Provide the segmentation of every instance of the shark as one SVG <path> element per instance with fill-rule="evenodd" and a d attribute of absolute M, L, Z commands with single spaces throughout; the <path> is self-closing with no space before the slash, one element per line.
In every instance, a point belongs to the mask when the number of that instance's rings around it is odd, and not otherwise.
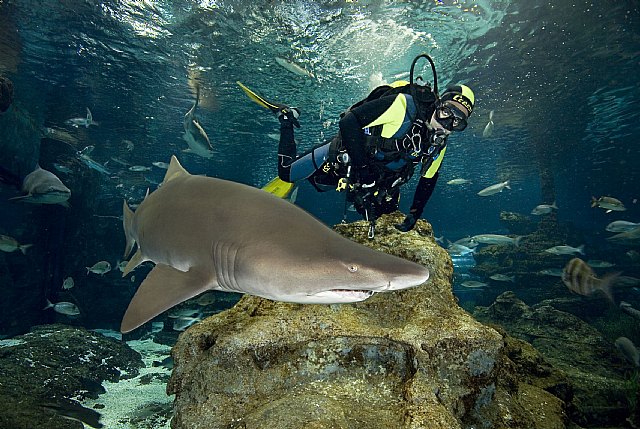
<path fill-rule="evenodd" d="M 227 180 L 189 174 L 173 155 L 161 186 L 145 198 L 134 213 L 124 201 L 123 207 L 123 225 L 126 241 L 124 257 L 128 257 L 137 244 L 137 250 L 124 269 L 123 277 L 146 260 L 156 264 L 143 281 L 130 302 L 122 320 L 121 332 L 129 332 L 175 305 L 209 290 L 249 294 L 277 301 L 307 304 L 353 303 L 365 300 L 376 293 L 399 290 L 421 285 L 429 279 L 429 271 L 425 266 L 372 249 L 343 237 L 302 209 L 263 190 Z"/>
<path fill-rule="evenodd" d="M 38 204 L 59 204 L 69 208 L 68 198 L 70 198 L 71 192 L 55 174 L 47 170 L 42 169 L 38 164 L 35 169 L 22 180 L 21 190 L 26 194 L 21 196 L 10 198 L 10 200 Z"/>
<path fill-rule="evenodd" d="M 193 106 L 186 114 L 184 118 L 184 130 L 183 139 L 186 141 L 189 148 L 184 150 L 184 152 L 194 154 L 209 159 L 213 156 L 212 146 L 208 136 L 195 115 L 196 110 L 198 106 L 200 95 L 200 87 L 196 85 L 196 99 Z"/>

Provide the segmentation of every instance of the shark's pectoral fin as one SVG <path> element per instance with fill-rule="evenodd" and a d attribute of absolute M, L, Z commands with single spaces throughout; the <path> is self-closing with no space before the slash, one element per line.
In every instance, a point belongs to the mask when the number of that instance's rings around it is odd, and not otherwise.
<path fill-rule="evenodd" d="M 123 271 L 122 277 L 124 277 L 128 274 L 145 260 L 143 257 L 141 250 L 138 247 L 138 249 L 134 255 L 128 262 Z"/>
<path fill-rule="evenodd" d="M 193 269 L 187 272 L 183 272 L 165 264 L 157 264 L 147 276 L 140 286 L 126 310 L 121 326 L 121 333 L 129 332 L 170 308 L 205 291 L 210 288 L 209 284 L 210 280 L 203 272 Z"/>

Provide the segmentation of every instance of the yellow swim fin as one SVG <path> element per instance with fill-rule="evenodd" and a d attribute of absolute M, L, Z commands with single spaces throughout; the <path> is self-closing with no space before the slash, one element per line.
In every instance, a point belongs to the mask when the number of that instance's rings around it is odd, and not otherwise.
<path fill-rule="evenodd" d="M 262 187 L 263 190 L 283 199 L 288 197 L 291 193 L 295 185 L 294 183 L 286 182 L 282 180 L 277 176 L 268 183 Z"/>
<path fill-rule="evenodd" d="M 274 113 L 276 113 L 282 109 L 280 108 L 286 107 L 285 105 L 272 103 L 263 98 L 254 92 L 243 84 L 238 81 L 236 82 L 249 98 L 262 107 L 266 108 L 270 110 Z"/>

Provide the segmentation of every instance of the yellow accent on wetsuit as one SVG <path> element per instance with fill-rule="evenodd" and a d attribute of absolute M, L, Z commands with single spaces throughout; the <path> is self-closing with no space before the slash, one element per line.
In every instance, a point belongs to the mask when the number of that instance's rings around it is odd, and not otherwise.
<path fill-rule="evenodd" d="M 447 148 L 446 147 L 441 150 L 441 151 L 438 156 L 433 162 L 426 172 L 422 176 L 428 179 L 433 178 L 439 169 L 445 154 Z"/>
<path fill-rule="evenodd" d="M 396 96 L 394 101 L 388 109 L 374 121 L 362 128 L 372 127 L 378 125 L 382 125 L 381 136 L 385 138 L 392 138 L 400 128 L 404 121 L 407 108 L 407 102 L 405 94 L 401 93 Z"/>

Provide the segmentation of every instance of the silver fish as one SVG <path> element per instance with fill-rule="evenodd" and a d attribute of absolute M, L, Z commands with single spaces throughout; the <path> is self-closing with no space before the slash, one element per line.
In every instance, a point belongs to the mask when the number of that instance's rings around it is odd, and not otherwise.
<path fill-rule="evenodd" d="M 486 138 L 490 137 L 492 135 L 494 127 L 493 116 L 494 116 L 494 112 L 495 111 L 491 110 L 489 116 L 489 121 L 486 125 L 483 131 L 483 137 Z"/>
<path fill-rule="evenodd" d="M 86 111 L 87 109 L 87 114 L 86 118 L 72 118 L 65 121 L 65 124 L 70 125 L 76 128 L 83 126 L 87 128 L 91 125 L 98 125 L 97 123 L 93 121 L 92 113 L 91 112 L 87 106 Z"/>
<path fill-rule="evenodd" d="M 161 162 L 157 161 L 158 162 L 152 162 L 152 166 L 153 165 L 159 168 L 167 170 L 169 166 L 169 164 L 165 162 Z"/>
<path fill-rule="evenodd" d="M 135 165 L 130 167 L 129 166 L 128 170 L 134 172 L 144 172 L 149 171 L 152 169 L 149 167 L 137 165 Z"/>
<path fill-rule="evenodd" d="M 297 75 L 307 77 L 314 78 L 313 74 L 300 66 L 292 62 L 285 59 L 279 57 L 275 57 L 276 63 L 285 69 Z"/>
<path fill-rule="evenodd" d="M 505 188 L 510 189 L 509 183 L 508 179 L 507 181 L 498 183 L 485 188 L 478 192 L 477 195 L 482 196 L 487 196 L 494 195 L 494 194 L 502 192 Z"/>
<path fill-rule="evenodd" d="M 616 232 L 616 233 L 629 231 L 640 227 L 640 223 L 636 223 L 620 220 L 616 221 L 613 221 L 606 226 L 605 230 L 609 232 Z"/>
<path fill-rule="evenodd" d="M 556 255 L 572 255 L 578 253 L 584 255 L 584 245 L 580 245 L 578 248 L 566 245 L 560 245 L 558 246 L 554 246 L 544 250 L 545 252 L 550 253 Z"/>
<path fill-rule="evenodd" d="M 471 183 L 471 181 L 463 178 L 458 178 L 447 181 L 447 184 L 452 185 L 460 185 L 464 184 Z"/>
<path fill-rule="evenodd" d="M 62 289 L 64 290 L 68 290 L 73 288 L 74 286 L 74 281 L 72 277 L 69 277 L 65 278 L 62 285 Z"/>
<path fill-rule="evenodd" d="M 591 208 L 598 207 L 605 209 L 607 213 L 614 211 L 625 211 L 626 209 L 623 203 L 619 200 L 613 197 L 603 196 L 599 198 L 591 197 Z"/>
<path fill-rule="evenodd" d="M 488 286 L 488 284 L 483 282 L 471 280 L 468 280 L 463 282 L 462 281 L 461 285 L 466 288 L 483 288 Z"/>
<path fill-rule="evenodd" d="M 26 255 L 26 250 L 34 245 L 28 244 L 21 245 L 15 238 L 5 235 L 0 235 L 0 250 L 9 253 L 14 251 L 19 250 Z"/>
<path fill-rule="evenodd" d="M 103 275 L 111 270 L 111 264 L 107 261 L 99 261 L 92 266 L 90 267 L 86 267 L 87 270 L 87 274 L 92 273 Z"/>
<path fill-rule="evenodd" d="M 551 205 L 547 204 L 541 204 L 535 207 L 531 212 L 531 214 L 536 215 L 543 215 L 551 213 L 553 210 L 557 210 L 558 208 L 555 202 Z"/>
<path fill-rule="evenodd" d="M 189 149 L 185 149 L 184 152 L 191 153 L 209 159 L 213 157 L 213 149 L 211 143 L 207 134 L 196 118 L 195 114 L 198 106 L 200 94 L 200 87 L 196 86 L 196 99 L 193 106 L 185 115 L 183 124 L 184 126 L 184 131 L 183 138 L 187 143 Z"/>
<path fill-rule="evenodd" d="M 519 246 L 519 243 L 522 238 L 521 236 L 511 237 L 505 235 L 493 234 L 479 234 L 471 237 L 471 240 L 477 243 L 487 244 L 504 245 L 512 245 Z"/>
<path fill-rule="evenodd" d="M 58 313 L 63 314 L 69 316 L 75 316 L 80 314 L 79 308 L 75 304 L 68 302 L 59 302 L 54 304 L 47 300 L 47 304 L 43 310 L 47 309 L 52 308 Z"/>
<path fill-rule="evenodd" d="M 640 227 L 628 231 L 622 232 L 606 238 L 610 242 L 621 245 L 630 245 L 632 246 L 640 244 Z"/>
<path fill-rule="evenodd" d="M 515 276 L 510 276 L 502 274 L 495 274 L 489 277 L 491 279 L 495 281 L 508 282 L 515 282 Z"/>

